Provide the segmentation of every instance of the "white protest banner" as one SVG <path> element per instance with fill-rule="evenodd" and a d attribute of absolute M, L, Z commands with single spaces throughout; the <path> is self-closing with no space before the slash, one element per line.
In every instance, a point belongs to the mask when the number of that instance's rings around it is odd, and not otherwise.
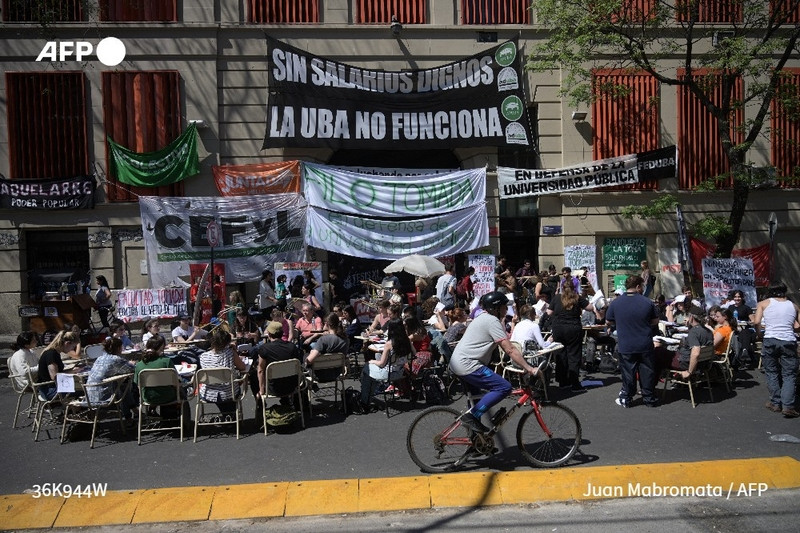
<path fill-rule="evenodd" d="M 595 291 L 599 289 L 597 278 L 596 245 L 571 245 L 564 248 L 564 265 L 574 270 L 586 267 L 588 271 L 584 274 L 588 279 Z"/>
<path fill-rule="evenodd" d="M 406 176 L 398 180 L 369 176 L 333 167 L 309 163 L 304 163 L 303 168 L 305 198 L 310 206 L 323 208 L 327 210 L 364 216 L 389 217 L 415 217 L 446 213 L 484 203 L 486 196 L 486 168 L 462 170 L 444 174 Z"/>
<path fill-rule="evenodd" d="M 744 293 L 746 302 L 758 302 L 755 286 L 755 273 L 752 259 L 735 257 L 725 259 L 703 258 L 702 263 L 703 290 L 705 301 L 706 309 L 715 305 L 719 305 L 731 290 L 740 290 Z"/>
<path fill-rule="evenodd" d="M 519 169 L 497 166 L 499 194 L 502 199 L 552 194 L 634 183 L 639 181 L 637 162 L 637 156 L 633 154 L 620 157 L 610 158 L 558 169 L 547 169 L 535 170 Z"/>
<path fill-rule="evenodd" d="M 488 218 L 485 203 L 473 207 L 438 216 L 414 219 L 396 220 L 373 219 L 333 212 L 313 207 L 308 207 L 307 245 L 343 254 L 370 259 L 397 259 L 412 254 L 428 255 L 438 257 L 464 252 L 489 245 Z"/>
<path fill-rule="evenodd" d="M 456 171 L 459 169 L 433 169 L 401 168 L 366 167 L 362 166 L 331 166 L 328 168 L 333 168 L 367 176 L 380 177 L 397 177 L 410 176 L 439 175 L 448 174 Z"/>
<path fill-rule="evenodd" d="M 228 271 L 227 280 L 230 284 L 257 280 L 266 266 L 277 261 L 295 261 L 304 259 L 304 236 L 306 223 L 306 203 L 298 193 L 230 197 L 140 197 L 139 201 L 151 286 L 162 287 L 184 283 L 178 277 L 190 275 L 190 263 L 209 262 L 212 252 L 206 237 L 208 222 L 215 221 L 220 229 L 220 242 L 214 249 L 214 260 L 225 261 Z"/>
<path fill-rule="evenodd" d="M 479 298 L 484 295 L 495 290 L 495 280 L 494 275 L 495 263 L 495 259 L 494 255 L 472 254 L 468 254 L 468 265 L 476 270 L 473 279 L 473 292 L 475 297 Z"/>
<path fill-rule="evenodd" d="M 123 322 L 142 321 L 152 318 L 173 318 L 187 312 L 186 303 L 186 289 L 179 288 L 145 289 L 125 289 L 117 292 L 116 314 Z"/>

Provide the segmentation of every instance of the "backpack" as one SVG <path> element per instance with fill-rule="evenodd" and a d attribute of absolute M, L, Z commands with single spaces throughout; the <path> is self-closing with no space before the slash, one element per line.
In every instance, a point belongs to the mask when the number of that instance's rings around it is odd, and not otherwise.
<path fill-rule="evenodd" d="M 446 403 L 446 396 L 444 383 L 438 375 L 433 372 L 428 372 L 423 378 L 422 385 L 427 405 L 442 405 Z"/>
<path fill-rule="evenodd" d="M 345 415 L 355 414 L 360 415 L 365 413 L 364 409 L 361 403 L 360 396 L 360 392 L 352 388 L 354 387 L 348 387 L 343 393 L 344 411 Z"/>
<path fill-rule="evenodd" d="M 468 282 L 469 278 L 465 275 L 458 283 L 456 287 L 456 295 L 460 298 L 465 300 L 468 296 L 469 289 L 468 286 Z"/>

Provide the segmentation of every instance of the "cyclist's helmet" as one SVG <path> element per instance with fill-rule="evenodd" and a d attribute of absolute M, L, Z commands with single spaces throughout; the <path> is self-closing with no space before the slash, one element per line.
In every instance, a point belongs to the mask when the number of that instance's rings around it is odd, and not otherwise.
<path fill-rule="evenodd" d="M 505 294 L 501 292 L 497 291 L 493 291 L 484 295 L 481 299 L 481 307 L 485 310 L 490 311 L 498 308 L 502 305 L 508 305 L 509 300 Z"/>

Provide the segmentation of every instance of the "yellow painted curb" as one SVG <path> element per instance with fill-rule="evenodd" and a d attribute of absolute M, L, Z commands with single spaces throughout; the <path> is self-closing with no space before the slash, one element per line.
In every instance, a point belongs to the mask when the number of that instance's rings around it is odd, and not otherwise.
<path fill-rule="evenodd" d="M 168 522 L 336 514 L 450 507 L 470 507 L 555 501 L 575 501 L 630 497 L 650 497 L 682 495 L 736 497 L 760 495 L 767 490 L 800 488 L 800 461 L 790 457 L 751 459 L 530 470 L 507 472 L 473 472 L 392 478 L 376 478 L 266 483 L 213 487 L 192 487 L 108 492 L 105 496 L 81 497 L 35 497 L 31 494 L 0 496 L 0 529 L 24 529 L 93 526 L 133 523 Z"/>
<path fill-rule="evenodd" d="M 410 509 L 429 509 L 431 505 L 429 478 L 425 476 L 418 477 L 388 478 L 363 479 L 359 481 L 358 512 L 369 512 L 392 511 Z"/>
<path fill-rule="evenodd" d="M 289 483 L 287 492 L 285 516 L 299 516 L 350 513 L 358 511 L 358 497 L 359 483 L 357 479 L 309 481 Z"/>
<path fill-rule="evenodd" d="M 265 517 L 278 517 L 284 515 L 288 485 L 288 481 L 280 483 L 270 483 L 239 485 L 219 487 L 215 491 L 209 519 L 214 520 Z"/>
<path fill-rule="evenodd" d="M 216 487 L 187 487 L 183 488 L 164 488 L 145 491 L 140 495 L 136 510 L 131 523 L 140 523 L 208 520 L 214 493 Z"/>
<path fill-rule="evenodd" d="M 65 500 L 61 497 L 45 497 L 35 498 L 29 494 L 9 495 L 0 497 L 0 529 L 17 529 L 48 528 L 52 527 Z"/>
<path fill-rule="evenodd" d="M 128 524 L 132 521 L 140 497 L 143 491 L 109 491 L 103 496 L 94 496 L 90 498 L 70 498 L 66 500 L 55 522 L 54 527 L 71 527 Z"/>

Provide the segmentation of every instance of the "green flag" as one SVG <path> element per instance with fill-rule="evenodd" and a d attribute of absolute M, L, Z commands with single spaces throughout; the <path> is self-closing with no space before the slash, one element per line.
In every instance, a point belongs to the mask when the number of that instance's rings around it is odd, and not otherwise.
<path fill-rule="evenodd" d="M 167 146 L 159 151 L 144 153 L 136 153 L 114 142 L 108 137 L 108 141 L 112 157 L 112 165 L 117 179 L 122 183 L 130 185 L 148 187 L 159 187 L 179 182 L 187 177 L 199 173 L 199 162 L 196 145 L 197 141 L 196 126 L 191 122 L 184 132 Z"/>

